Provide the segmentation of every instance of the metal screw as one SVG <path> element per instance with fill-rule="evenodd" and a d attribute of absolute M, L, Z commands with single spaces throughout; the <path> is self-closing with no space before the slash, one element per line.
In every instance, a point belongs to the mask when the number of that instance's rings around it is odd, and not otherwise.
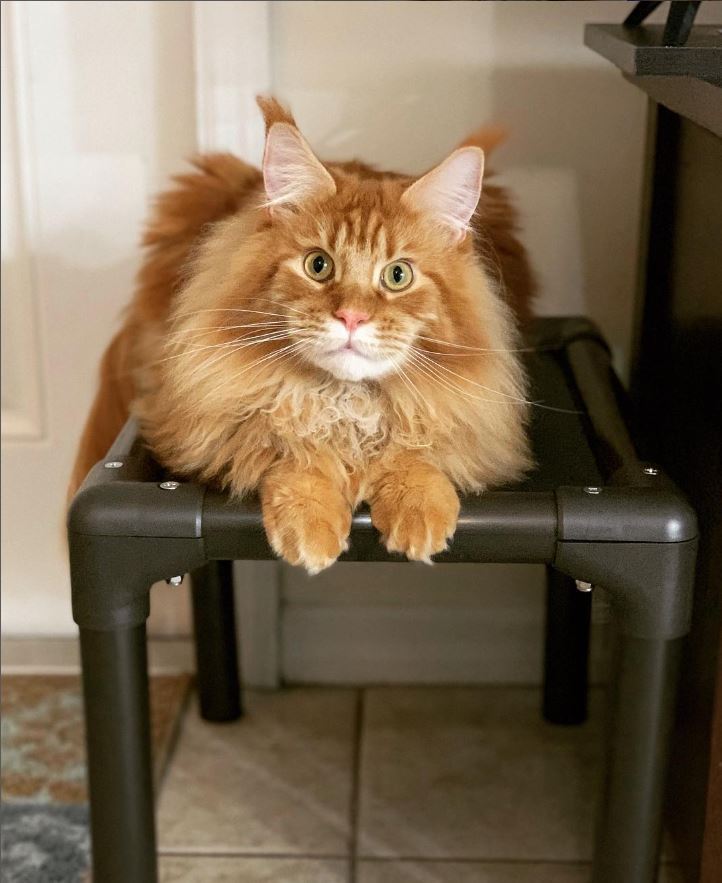
<path fill-rule="evenodd" d="M 115 469 L 120 468 L 124 465 L 122 461 L 109 461 L 104 464 L 104 467 L 108 469 Z"/>
<path fill-rule="evenodd" d="M 176 490 L 180 485 L 180 483 L 176 481 L 165 481 L 159 484 L 159 488 L 166 490 Z"/>
<path fill-rule="evenodd" d="M 579 580 L 575 580 L 576 587 L 579 591 L 587 593 L 592 591 L 593 586 L 590 582 Z"/>
<path fill-rule="evenodd" d="M 651 466 L 647 466 L 642 469 L 644 474 L 653 476 L 659 474 L 659 469 L 655 467 Z"/>
<path fill-rule="evenodd" d="M 583 489 L 585 493 L 593 495 L 597 495 L 601 493 L 601 487 L 593 486 L 588 486 Z"/>
<path fill-rule="evenodd" d="M 179 586 L 183 583 L 184 577 L 183 575 L 177 575 L 166 579 L 166 583 L 173 586 Z"/>

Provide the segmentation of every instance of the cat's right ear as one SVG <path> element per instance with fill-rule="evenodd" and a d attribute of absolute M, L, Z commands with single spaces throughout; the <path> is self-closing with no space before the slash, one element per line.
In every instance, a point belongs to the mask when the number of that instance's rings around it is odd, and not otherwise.
<path fill-rule="evenodd" d="M 336 185 L 334 179 L 313 153 L 309 145 L 295 126 L 287 122 L 276 122 L 268 129 L 263 162 L 263 175 L 268 207 L 272 210 L 278 206 L 294 206 L 310 199 L 324 199 L 336 194 Z"/>

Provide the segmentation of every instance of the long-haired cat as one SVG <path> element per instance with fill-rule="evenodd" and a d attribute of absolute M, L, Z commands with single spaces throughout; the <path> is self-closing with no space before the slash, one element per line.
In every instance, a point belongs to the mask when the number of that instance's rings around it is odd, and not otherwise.
<path fill-rule="evenodd" d="M 421 178 L 379 172 L 359 162 L 321 163 L 288 114 L 274 99 L 258 99 L 266 121 L 266 144 L 262 172 L 225 153 L 196 158 L 197 172 L 177 178 L 177 188 L 162 195 L 145 234 L 146 256 L 124 325 L 109 346 L 101 367 L 101 386 L 83 435 L 71 487 L 76 488 L 92 464 L 101 458 L 129 412 L 138 416 L 144 437 L 157 459 L 174 473 L 241 494 L 258 490 L 269 543 L 281 557 L 314 573 L 331 565 L 346 548 L 353 509 L 365 499 L 386 548 L 423 562 L 444 549 L 454 532 L 459 511 L 458 491 L 475 493 L 518 477 L 530 466 L 526 434 L 525 379 L 518 357 L 517 320 L 527 317 L 533 286 L 525 254 L 516 237 L 514 213 L 503 188 L 482 185 L 484 155 L 479 145 L 496 141 L 496 132 L 479 133 Z"/>

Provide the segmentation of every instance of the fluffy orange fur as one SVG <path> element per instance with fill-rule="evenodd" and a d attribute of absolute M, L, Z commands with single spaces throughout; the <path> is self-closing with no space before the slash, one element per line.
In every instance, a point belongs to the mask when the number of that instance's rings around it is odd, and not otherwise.
<path fill-rule="evenodd" d="M 475 133 L 450 159 L 420 179 L 375 170 L 359 162 L 320 164 L 300 135 L 291 116 L 273 99 L 259 100 L 268 131 L 263 173 L 227 153 L 195 158 L 196 172 L 176 178 L 176 187 L 160 197 L 143 241 L 147 249 L 134 298 L 101 366 L 101 385 L 82 438 L 71 489 L 77 488 L 90 466 L 102 457 L 129 412 L 138 415 L 144 437 L 157 458 L 174 473 L 243 494 L 259 491 L 268 538 L 278 555 L 315 573 L 331 564 L 347 546 L 352 511 L 362 499 L 369 502 L 373 521 L 388 548 L 424 562 L 444 549 L 455 528 L 459 507 L 457 491 L 478 492 L 518 477 L 529 467 L 524 376 L 517 354 L 518 324 L 529 316 L 534 284 L 506 190 L 485 184 L 477 206 L 474 179 L 481 174 L 479 146 L 491 147 L 501 138 L 497 130 Z M 383 272 L 400 261 L 413 280 L 406 290 L 395 291 L 385 284 Z M 306 258 L 319 252 L 333 270 L 327 279 L 315 278 Z M 459 205 L 470 201 L 468 226 Z"/>

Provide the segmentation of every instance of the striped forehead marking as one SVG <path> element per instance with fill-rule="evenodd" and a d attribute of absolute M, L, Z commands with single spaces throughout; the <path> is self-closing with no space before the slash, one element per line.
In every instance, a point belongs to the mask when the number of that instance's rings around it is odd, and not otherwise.
<path fill-rule="evenodd" d="M 360 210 L 356 210 L 346 214 L 336 228 L 330 244 L 334 251 L 340 251 L 344 249 L 352 249 L 357 252 L 372 255 L 380 253 L 382 257 L 390 257 L 392 241 L 387 231 L 383 216 L 380 212 L 376 211 L 365 213 Z"/>

